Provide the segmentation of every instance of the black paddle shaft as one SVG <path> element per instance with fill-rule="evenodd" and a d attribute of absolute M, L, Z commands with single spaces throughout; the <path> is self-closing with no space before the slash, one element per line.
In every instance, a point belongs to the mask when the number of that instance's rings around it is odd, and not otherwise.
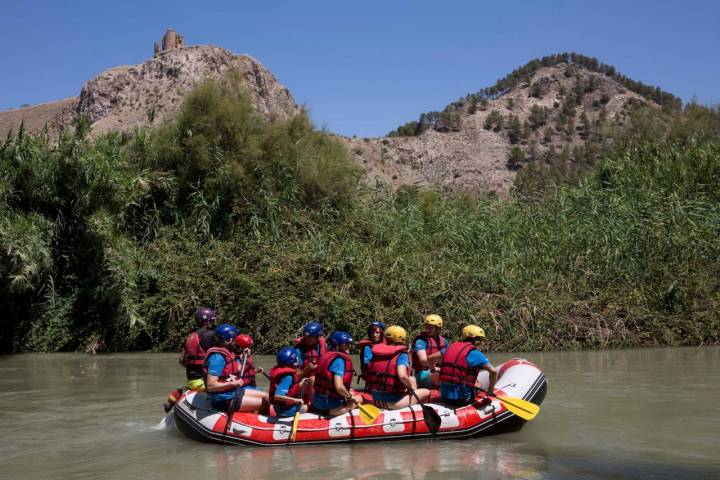
<path fill-rule="evenodd" d="M 423 403 L 417 395 L 414 389 L 409 389 L 411 393 L 419 403 L 423 411 L 424 416 L 424 420 L 429 429 L 433 435 L 436 434 L 440 427 L 441 423 L 441 419 L 438 413 L 431 407 Z"/>

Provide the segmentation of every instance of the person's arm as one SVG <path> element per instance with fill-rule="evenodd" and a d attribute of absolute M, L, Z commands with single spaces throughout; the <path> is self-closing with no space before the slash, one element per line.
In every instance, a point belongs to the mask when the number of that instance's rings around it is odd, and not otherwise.
<path fill-rule="evenodd" d="M 221 381 L 219 375 L 225 367 L 226 362 L 220 355 L 215 353 L 208 358 L 208 372 L 206 382 L 206 391 L 211 393 L 221 391 L 225 391 L 233 387 L 243 386 L 244 383 L 242 379 L 231 379 L 227 381 Z"/>
<path fill-rule="evenodd" d="M 280 400 L 285 401 L 292 402 L 299 405 L 303 405 L 304 401 L 300 398 L 292 397 L 288 396 L 287 393 L 292 385 L 292 377 L 288 375 L 284 377 L 278 382 L 274 397 L 275 401 Z"/>
<path fill-rule="evenodd" d="M 304 401 L 300 398 L 290 397 L 283 395 L 277 395 L 277 393 L 274 397 L 275 401 L 279 400 L 293 402 L 298 405 L 303 405 Z"/>
<path fill-rule="evenodd" d="M 211 392 L 223 391 L 228 390 L 228 387 L 234 387 L 243 386 L 244 384 L 243 379 L 236 379 L 223 382 L 224 381 L 220 381 L 219 377 L 214 375 L 208 374 L 206 382 L 206 391 Z"/>
<path fill-rule="evenodd" d="M 343 377 L 333 373 L 333 384 L 336 392 L 344 398 L 348 402 L 352 400 L 352 396 L 349 392 L 345 386 L 343 382 Z"/>
<path fill-rule="evenodd" d="M 317 364 L 315 363 L 309 363 L 308 365 L 299 372 L 299 376 L 302 378 L 306 377 L 317 368 Z"/>
<path fill-rule="evenodd" d="M 412 389 L 412 384 L 408 372 L 408 367 L 404 365 L 397 365 L 397 374 L 399 379 L 408 389 Z"/>
<path fill-rule="evenodd" d="M 491 363 L 486 363 L 482 368 L 489 372 L 489 385 L 487 391 L 488 394 L 493 394 L 495 385 L 497 378 L 498 373 Z"/>

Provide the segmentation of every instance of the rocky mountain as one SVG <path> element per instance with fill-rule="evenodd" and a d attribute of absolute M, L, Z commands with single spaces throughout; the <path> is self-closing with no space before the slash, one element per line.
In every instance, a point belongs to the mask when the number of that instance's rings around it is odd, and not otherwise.
<path fill-rule="evenodd" d="M 530 69 L 526 69 L 511 82 L 498 81 L 502 88 L 493 88 L 467 96 L 438 112 L 423 114 L 419 120 L 402 126 L 384 138 L 365 139 L 351 138 L 345 139 L 349 152 L 365 169 L 365 181 L 371 183 L 379 179 L 393 186 L 407 185 L 432 186 L 447 191 L 469 191 L 507 195 L 518 170 L 532 162 L 567 163 L 581 162 L 602 143 L 604 131 L 614 125 L 622 126 L 627 120 L 631 109 L 641 105 L 661 108 L 655 99 L 676 107 L 680 101 L 671 95 L 622 77 L 609 67 L 603 69 L 587 67 L 563 56 L 562 61 L 541 63 Z"/>
<path fill-rule="evenodd" d="M 429 186 L 447 191 L 471 191 L 506 195 L 513 184 L 517 171 L 530 163 L 543 161 L 557 166 L 582 161 L 603 141 L 603 132 L 610 126 L 623 124 L 627 119 L 629 110 L 639 105 L 647 105 L 657 108 L 678 108 L 680 100 L 670 94 L 627 78 L 593 58 L 564 53 L 534 60 L 498 81 L 496 85 L 468 95 L 449 105 L 442 112 L 429 112 L 382 138 L 341 138 L 352 158 L 363 168 L 365 181 L 371 184 L 379 180 L 396 187 L 403 185 Z M 170 30 L 163 37 L 162 48 L 156 44 L 154 58 L 137 65 L 111 68 L 85 83 L 78 96 L 57 102 L 0 112 L 0 136 L 18 128 L 22 120 L 28 130 L 40 130 L 46 125 L 54 131 L 69 123 L 77 113 L 90 119 L 93 133 L 159 124 L 175 117 L 184 97 L 197 82 L 236 71 L 244 78 L 250 97 L 257 111 L 265 116 L 285 118 L 300 111 L 288 90 L 258 61 L 247 55 L 237 55 L 215 46 L 185 46 L 183 37 Z"/>
<path fill-rule="evenodd" d="M 34 131 L 40 130 L 47 124 L 50 129 L 56 130 L 69 123 L 76 114 L 84 114 L 90 121 L 94 134 L 116 129 L 129 129 L 137 126 L 158 124 L 173 117 L 177 112 L 185 95 L 198 82 L 205 79 L 218 77 L 235 70 L 243 77 L 252 102 L 258 112 L 266 116 L 287 117 L 300 111 L 289 91 L 258 61 L 247 55 L 237 55 L 219 47 L 209 46 L 190 46 L 158 52 L 154 58 L 138 65 L 111 68 L 85 83 L 78 96 L 57 102 L 0 112 L 0 135 L 5 135 L 10 129 L 17 130 L 23 120 L 27 129 Z"/>

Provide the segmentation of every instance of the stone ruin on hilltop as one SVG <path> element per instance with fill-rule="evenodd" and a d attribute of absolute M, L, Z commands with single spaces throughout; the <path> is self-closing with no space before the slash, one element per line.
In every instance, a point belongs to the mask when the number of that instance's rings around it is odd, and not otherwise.
<path fill-rule="evenodd" d="M 166 51 L 185 47 L 184 39 L 183 35 L 179 34 L 172 29 L 167 29 L 162 39 L 162 45 L 158 44 L 158 42 L 154 42 L 154 57 L 156 57 L 160 54 Z"/>

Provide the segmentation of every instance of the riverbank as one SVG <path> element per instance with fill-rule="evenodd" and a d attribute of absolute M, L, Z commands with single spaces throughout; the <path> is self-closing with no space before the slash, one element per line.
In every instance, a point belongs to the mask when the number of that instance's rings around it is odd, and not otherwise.
<path fill-rule="evenodd" d="M 577 184 L 555 186 L 539 197 L 517 196 L 511 200 L 443 195 L 431 191 L 360 187 L 357 169 L 334 138 L 313 128 L 305 116 L 269 124 L 253 116 L 244 95 L 230 86 L 210 83 L 191 96 L 178 122 L 150 131 L 110 134 L 94 140 L 86 137 L 82 121 L 55 144 L 43 136 L 15 135 L 2 144 L 0 196 L 0 308 L 4 313 L 0 329 L 1 351 L 74 351 L 102 338 L 111 350 L 177 350 L 193 325 L 192 313 L 199 304 L 216 306 L 220 320 L 235 323 L 254 336 L 258 352 L 271 352 L 292 340 L 308 320 L 319 317 L 328 330 L 343 329 L 360 338 L 371 319 L 400 324 L 414 332 L 425 312 L 439 312 L 446 320 L 446 334 L 454 338 L 467 321 L 484 326 L 490 350 L 532 350 L 714 344 L 720 342 L 720 147 L 715 132 L 654 135 L 631 139 L 609 153 L 590 175 Z"/>

